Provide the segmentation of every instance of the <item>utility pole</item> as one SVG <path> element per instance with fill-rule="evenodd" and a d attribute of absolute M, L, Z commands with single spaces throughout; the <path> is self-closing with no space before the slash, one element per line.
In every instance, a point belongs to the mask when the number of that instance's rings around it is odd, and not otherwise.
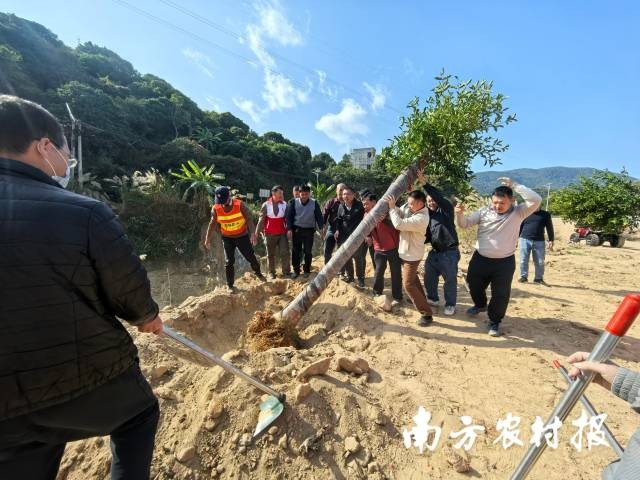
<path fill-rule="evenodd" d="M 71 156 L 76 158 L 78 162 L 78 168 L 77 175 L 79 184 L 82 185 L 83 181 L 82 172 L 83 174 L 82 163 L 82 145 L 81 128 L 81 124 L 80 120 L 76 119 L 73 114 L 68 103 L 65 103 L 68 112 L 72 123 L 71 130 L 71 144 L 70 146 Z M 77 130 L 77 152 L 75 142 L 76 128 Z"/>
<path fill-rule="evenodd" d="M 549 203 L 550 189 L 551 183 L 546 184 L 546 185 L 548 189 L 546 201 L 546 211 L 548 211 Z"/>
<path fill-rule="evenodd" d="M 316 185 L 318 185 L 319 181 L 319 175 L 321 172 L 319 168 L 315 168 L 317 169 L 312 170 L 312 174 L 313 172 L 316 176 Z"/>

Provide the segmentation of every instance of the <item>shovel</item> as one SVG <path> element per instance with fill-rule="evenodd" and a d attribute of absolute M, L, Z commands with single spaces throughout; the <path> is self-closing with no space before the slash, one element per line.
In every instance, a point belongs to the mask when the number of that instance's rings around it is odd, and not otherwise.
<path fill-rule="evenodd" d="M 260 404 L 260 412 L 257 425 L 253 436 L 256 437 L 278 418 L 284 410 L 285 395 L 276 391 L 238 368 L 199 346 L 189 339 L 178 333 L 164 324 L 163 329 L 163 333 L 173 341 L 189 350 L 186 358 L 199 364 L 209 365 L 214 364 L 235 375 L 241 378 L 269 395 L 267 399 Z M 184 357 L 185 353 L 182 348 L 178 351 L 171 349 L 173 353 L 180 357 Z M 189 354 L 193 352 L 198 353 L 195 357 Z M 205 362 L 201 362 L 204 358 Z"/>

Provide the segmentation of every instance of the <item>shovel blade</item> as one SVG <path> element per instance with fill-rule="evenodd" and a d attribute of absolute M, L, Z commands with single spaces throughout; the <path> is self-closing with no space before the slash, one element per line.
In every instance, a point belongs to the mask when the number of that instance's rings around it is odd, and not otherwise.
<path fill-rule="evenodd" d="M 283 403 L 274 396 L 270 396 L 260 404 L 260 411 L 255 431 L 253 436 L 254 438 L 271 425 L 282 413 L 284 409 Z"/>

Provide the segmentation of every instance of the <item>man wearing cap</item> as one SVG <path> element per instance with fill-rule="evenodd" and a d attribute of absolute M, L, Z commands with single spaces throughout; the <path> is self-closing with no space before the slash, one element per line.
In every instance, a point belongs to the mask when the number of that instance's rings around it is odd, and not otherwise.
<path fill-rule="evenodd" d="M 314 237 L 316 229 L 321 230 L 323 226 L 323 220 L 322 213 L 318 204 L 315 200 L 310 198 L 310 188 L 307 184 L 300 187 L 300 197 L 292 199 L 289 203 L 289 210 L 287 223 L 288 237 L 292 239 L 292 250 L 293 278 L 297 278 L 300 273 L 302 256 L 304 253 L 304 263 L 303 267 L 304 277 L 308 278 L 311 270 L 312 252 Z"/>
<path fill-rule="evenodd" d="M 284 199 L 283 188 L 278 185 L 271 188 L 271 196 L 262 206 L 259 220 L 256 229 L 256 236 L 264 232 L 267 253 L 269 274 L 271 279 L 276 279 L 276 251 L 281 263 L 283 277 L 291 274 L 289 244 L 288 242 L 286 222 L 288 210 L 288 206 Z"/>
<path fill-rule="evenodd" d="M 222 185 L 215 190 L 215 203 L 212 209 L 211 218 L 204 242 L 205 250 L 210 251 L 213 231 L 219 232 L 222 238 L 225 256 L 225 270 L 227 285 L 232 292 L 234 290 L 235 272 L 235 249 L 237 248 L 243 256 L 250 264 L 257 278 L 263 281 L 267 281 L 261 272 L 260 264 L 255 255 L 253 247 L 257 242 L 257 236 L 255 231 L 251 213 L 244 203 L 238 199 L 231 197 L 230 188 Z"/>

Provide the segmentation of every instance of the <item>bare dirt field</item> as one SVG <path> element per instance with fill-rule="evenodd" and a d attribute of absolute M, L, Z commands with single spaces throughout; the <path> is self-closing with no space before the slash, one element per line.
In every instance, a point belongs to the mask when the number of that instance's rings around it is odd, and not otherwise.
<path fill-rule="evenodd" d="M 493 339 L 486 334 L 486 317 L 469 318 L 464 313 L 471 300 L 460 281 L 457 314 L 450 318 L 437 311 L 434 324 L 426 328 L 416 326 L 417 312 L 406 302 L 389 313 L 381 309 L 370 293 L 335 280 L 300 322 L 301 348 L 281 347 L 258 353 L 245 350 L 245 327 L 256 310 L 280 311 L 304 286 L 302 281 L 279 280 L 262 285 L 246 273 L 238 283 L 241 291 L 234 295 L 218 291 L 186 299 L 180 307 L 165 309 L 164 316 L 170 325 L 287 395 L 286 409 L 270 431 L 252 441 L 249 434 L 255 426 L 261 392 L 216 367 L 202 367 L 171 355 L 155 337 L 134 333 L 144 371 L 160 400 L 162 413 L 151 478 L 164 479 L 446 479 L 506 479 L 523 456 L 531 436 L 530 426 L 538 415 L 546 419 L 567 386 L 551 363 L 578 350 L 590 351 L 606 323 L 626 293 L 640 291 L 640 240 L 631 237 L 623 248 L 567 246 L 570 227 L 559 224 L 555 250 L 547 255 L 545 285 L 515 283 L 502 337 Z M 559 448 L 547 450 L 529 478 L 543 480 L 595 479 L 616 454 L 607 446 L 579 452 L 568 442 L 577 429 L 570 423 L 581 414 L 578 406 L 561 430 Z M 69 444 L 59 478 L 72 480 L 107 479 L 110 455 L 108 437 Z M 586 391 L 597 410 L 608 414 L 607 423 L 623 446 L 640 423 L 640 418 L 622 401 L 595 384 Z M 403 431 L 414 426 L 413 417 L 421 406 L 433 415 L 430 424 L 443 429 L 434 452 L 404 447 Z M 614 361 L 632 369 L 640 369 L 640 325 L 634 325 L 614 353 Z M 499 434 L 495 424 L 509 413 L 521 417 L 520 438 L 525 445 L 505 449 L 495 442 Z M 468 453 L 454 448 L 450 433 L 462 429 L 462 415 L 472 416 L 473 424 L 486 427 Z M 309 379 L 310 393 L 302 391 L 297 376 L 310 364 L 330 357 L 330 370 Z M 370 371 L 360 374 L 337 370 L 341 357 L 366 360 Z M 470 256 L 465 252 L 459 265 L 465 270 Z M 470 468 L 465 474 L 455 472 L 468 461 Z M 371 285 L 371 269 L 369 263 L 367 285 Z"/>

